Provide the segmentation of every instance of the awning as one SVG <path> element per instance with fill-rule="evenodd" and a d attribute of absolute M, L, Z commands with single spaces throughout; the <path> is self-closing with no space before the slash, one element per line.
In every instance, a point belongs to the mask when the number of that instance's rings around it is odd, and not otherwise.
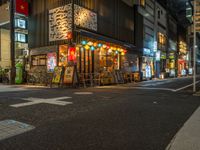
<path fill-rule="evenodd" d="M 80 33 L 81 35 L 86 36 L 90 38 L 93 38 L 94 39 L 103 41 L 111 43 L 122 46 L 123 47 L 127 49 L 128 50 L 135 50 L 136 48 L 136 46 L 132 44 L 121 41 L 108 37 L 106 37 L 106 36 L 95 33 L 81 29 L 76 29 L 76 32 Z"/>

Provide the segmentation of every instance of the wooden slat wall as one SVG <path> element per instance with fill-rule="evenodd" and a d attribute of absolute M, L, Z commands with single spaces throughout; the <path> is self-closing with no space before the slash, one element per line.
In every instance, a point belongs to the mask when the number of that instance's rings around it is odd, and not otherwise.
<path fill-rule="evenodd" d="M 97 13 L 98 15 L 98 33 L 105 35 L 109 37 L 123 41 L 134 44 L 134 8 L 130 7 L 120 0 L 75 0 L 75 3 L 79 5 L 89 9 Z M 69 41 L 48 42 L 48 10 L 54 8 L 70 3 L 71 3 L 72 0 L 32 0 L 31 3 L 30 7 L 29 28 L 29 47 L 32 48 L 52 45 L 56 45 L 61 44 L 68 43 Z"/>

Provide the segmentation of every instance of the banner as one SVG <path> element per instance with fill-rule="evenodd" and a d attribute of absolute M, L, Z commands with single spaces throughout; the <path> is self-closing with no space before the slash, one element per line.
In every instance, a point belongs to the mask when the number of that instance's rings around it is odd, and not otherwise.
<path fill-rule="evenodd" d="M 29 12 L 28 14 L 28 2 L 25 0 L 15 0 L 16 8 L 15 12 L 19 14 L 21 14 L 27 16 L 28 16 Z"/>

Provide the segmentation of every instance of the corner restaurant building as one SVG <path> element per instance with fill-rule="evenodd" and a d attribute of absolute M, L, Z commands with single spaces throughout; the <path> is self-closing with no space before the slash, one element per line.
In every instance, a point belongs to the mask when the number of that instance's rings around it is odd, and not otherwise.
<path fill-rule="evenodd" d="M 123 70 L 126 72 L 135 71 L 139 71 L 139 57 L 140 53 L 134 50 L 134 11 L 133 7 L 129 6 L 121 0 L 73 0 L 75 1 L 67 0 L 49 0 L 45 1 L 37 0 L 33 0 L 30 4 L 29 27 L 29 44 L 31 59 L 31 71 L 46 71 L 51 72 L 55 66 L 65 66 L 70 65 L 71 62 L 77 64 L 77 69 L 78 73 L 99 73 L 104 71 L 108 72 L 112 72 L 115 70 Z"/>

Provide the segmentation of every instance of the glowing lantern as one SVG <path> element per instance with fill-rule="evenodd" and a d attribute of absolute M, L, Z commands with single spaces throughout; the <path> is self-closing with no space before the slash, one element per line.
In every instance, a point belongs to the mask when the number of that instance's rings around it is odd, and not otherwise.
<path fill-rule="evenodd" d="M 90 50 L 94 51 L 96 49 L 94 48 L 96 47 L 92 46 L 91 45 Z"/>
<path fill-rule="evenodd" d="M 93 44 L 93 42 L 89 41 L 87 44 L 90 46 L 94 45 Z"/>
<path fill-rule="evenodd" d="M 82 41 L 81 43 L 82 45 L 86 45 L 87 43 L 87 41 Z"/>
<path fill-rule="evenodd" d="M 74 61 L 76 58 L 75 51 L 76 53 L 76 48 L 74 47 L 69 47 L 69 51 L 67 52 L 69 52 L 68 59 L 70 61 Z"/>
<path fill-rule="evenodd" d="M 113 50 L 117 50 L 117 48 L 115 47 L 113 47 Z"/>
<path fill-rule="evenodd" d="M 95 48 L 96 47 L 97 47 L 98 44 L 96 42 L 93 44 Z"/>
<path fill-rule="evenodd" d="M 103 46 L 104 49 L 107 48 L 107 47 L 104 43 Z"/>
<path fill-rule="evenodd" d="M 103 46 L 102 45 L 100 42 L 98 45 L 99 48 Z"/>
<path fill-rule="evenodd" d="M 67 40 L 68 39 L 72 39 L 72 32 L 68 32 L 66 35 Z"/>
<path fill-rule="evenodd" d="M 125 54 L 126 53 L 122 52 L 121 55 L 124 56 Z"/>
<path fill-rule="evenodd" d="M 109 49 L 108 52 L 111 53 L 112 53 L 112 49 Z"/>
<path fill-rule="evenodd" d="M 116 51 L 114 52 L 117 54 L 120 52 Z"/>
<path fill-rule="evenodd" d="M 90 46 L 86 45 L 84 48 L 87 50 L 90 49 Z"/>

